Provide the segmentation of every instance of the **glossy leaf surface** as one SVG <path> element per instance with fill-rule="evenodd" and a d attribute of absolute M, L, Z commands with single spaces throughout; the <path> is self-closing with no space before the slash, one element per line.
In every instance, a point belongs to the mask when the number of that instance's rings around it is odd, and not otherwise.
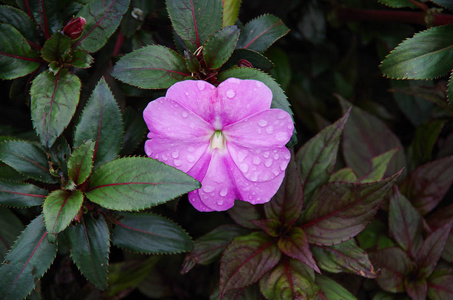
<path fill-rule="evenodd" d="M 22 183 L 0 180 L 0 204 L 4 206 L 15 207 L 21 208 L 42 205 L 43 202 L 48 193 L 48 191 L 37 186 L 32 184 L 26 183 Z"/>
<path fill-rule="evenodd" d="M 240 31 L 237 26 L 229 26 L 223 28 L 212 35 L 208 38 L 204 46 L 203 51 L 203 56 L 208 68 L 211 69 L 218 69 L 229 59 L 233 52 L 236 46 L 239 36 Z"/>
<path fill-rule="evenodd" d="M 68 161 L 68 170 L 69 178 L 76 184 L 80 184 L 84 183 L 91 173 L 93 166 L 93 159 L 95 147 L 95 142 L 88 140 L 74 150 Z"/>
<path fill-rule="evenodd" d="M 18 236 L 20 235 L 24 228 L 24 226 L 18 217 L 8 208 L 0 207 L 0 239 L 3 243 L 0 243 L 0 261 L 4 262 L 3 261 L 10 248 L 14 243 Z"/>
<path fill-rule="evenodd" d="M 77 191 L 55 190 L 47 196 L 44 202 L 43 207 L 43 211 L 44 219 L 48 233 L 51 234 L 56 234 L 60 232 L 66 228 L 78 213 L 82 205 L 83 201 L 83 195 L 81 191 Z"/>
<path fill-rule="evenodd" d="M 333 280 L 325 276 L 321 275 L 316 275 L 316 283 L 319 287 L 319 292 L 316 298 L 317 300 L 326 299 L 335 299 L 352 300 L 356 300 L 357 298 L 349 292 L 349 291 Z"/>

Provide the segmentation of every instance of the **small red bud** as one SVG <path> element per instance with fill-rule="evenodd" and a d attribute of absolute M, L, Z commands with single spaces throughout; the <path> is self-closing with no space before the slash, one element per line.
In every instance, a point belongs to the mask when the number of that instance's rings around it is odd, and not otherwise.
<path fill-rule="evenodd" d="M 248 60 L 244 59 L 240 59 L 238 63 L 238 66 L 241 67 L 248 67 L 253 68 L 253 66 Z"/>
<path fill-rule="evenodd" d="M 77 39 L 81 34 L 83 30 L 83 28 L 86 23 L 86 19 L 82 17 L 78 17 L 73 19 L 63 28 L 63 33 L 68 36 L 72 39 Z"/>

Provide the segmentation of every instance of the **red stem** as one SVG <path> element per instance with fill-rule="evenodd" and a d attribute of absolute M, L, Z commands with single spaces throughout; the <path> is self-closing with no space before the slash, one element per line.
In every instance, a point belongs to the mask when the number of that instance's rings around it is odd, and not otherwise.
<path fill-rule="evenodd" d="M 120 30 L 115 44 L 112 56 L 117 56 L 120 52 L 120 50 L 124 40 L 124 36 Z"/>
<path fill-rule="evenodd" d="M 382 10 L 354 9 L 346 8 L 337 8 L 336 11 L 336 15 L 338 20 L 344 22 L 353 22 L 374 21 L 387 22 L 410 23 L 415 24 L 426 25 L 425 20 L 425 12 L 402 11 Z M 434 14 L 434 20 L 432 24 L 434 26 L 444 25 L 449 24 L 453 24 L 453 15 L 447 14 Z"/>

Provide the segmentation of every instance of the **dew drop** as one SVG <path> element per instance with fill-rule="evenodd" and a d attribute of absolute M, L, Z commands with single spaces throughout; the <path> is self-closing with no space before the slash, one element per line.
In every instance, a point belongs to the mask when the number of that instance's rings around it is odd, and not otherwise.
<path fill-rule="evenodd" d="M 226 92 L 226 96 L 231 99 L 231 98 L 235 97 L 236 93 L 235 95 L 235 91 L 230 89 L 231 90 L 229 90 Z"/>
<path fill-rule="evenodd" d="M 263 156 L 264 158 L 268 158 L 270 154 L 267 150 L 266 152 L 263 153 Z"/>
<path fill-rule="evenodd" d="M 277 141 L 285 141 L 288 137 L 286 132 L 278 132 L 275 137 Z"/>
<path fill-rule="evenodd" d="M 190 152 L 194 152 L 195 150 L 195 148 L 191 146 L 188 148 L 189 153 Z"/>
<path fill-rule="evenodd" d="M 239 162 L 243 162 L 245 158 L 246 158 L 248 154 L 247 151 L 243 150 L 242 150 L 238 152 L 238 160 Z"/>
<path fill-rule="evenodd" d="M 275 160 L 279 159 L 279 155 L 278 154 L 274 154 L 273 157 Z"/>
<path fill-rule="evenodd" d="M 222 197 L 225 197 L 227 195 L 228 191 L 228 189 L 226 188 L 222 188 L 220 192 L 219 191 L 219 195 Z"/>
<path fill-rule="evenodd" d="M 162 160 L 167 161 L 168 159 L 168 155 L 167 157 L 164 153 L 162 156 Z"/>
<path fill-rule="evenodd" d="M 202 188 L 203 191 L 207 193 L 209 193 L 215 190 L 215 187 L 208 185 L 203 185 Z"/>
<path fill-rule="evenodd" d="M 274 170 L 273 173 L 276 177 L 277 176 L 281 173 L 277 170 Z"/>
<path fill-rule="evenodd" d="M 289 129 L 293 129 L 293 125 L 291 124 L 286 127 Z"/>
<path fill-rule="evenodd" d="M 217 205 L 221 206 L 222 204 L 223 206 L 224 201 L 222 200 L 218 200 L 217 203 Z"/>
<path fill-rule="evenodd" d="M 188 162 L 193 163 L 195 161 L 195 157 L 194 156 L 189 154 L 190 155 L 186 155 L 188 156 L 186 157 Z"/>
<path fill-rule="evenodd" d="M 188 113 L 184 111 L 181 113 L 182 118 L 187 118 L 188 117 Z"/>
<path fill-rule="evenodd" d="M 237 78 L 231 78 L 227 80 L 231 83 L 239 84 L 242 82 Z"/>
<path fill-rule="evenodd" d="M 272 134 L 273 132 L 273 128 L 274 130 L 273 126 L 269 126 L 266 128 L 266 132 L 269 134 Z"/>
<path fill-rule="evenodd" d="M 250 179 L 251 181 L 256 182 L 258 179 L 258 173 L 254 173 Z"/>
<path fill-rule="evenodd" d="M 280 168 L 283 172 L 286 168 L 287 166 L 287 163 L 285 162 L 281 162 L 280 164 Z"/>
<path fill-rule="evenodd" d="M 245 173 L 248 171 L 248 165 L 244 163 L 242 164 L 240 164 L 239 167 L 242 172 Z"/>
<path fill-rule="evenodd" d="M 259 88 L 263 86 L 263 83 L 259 81 L 256 81 L 256 86 Z"/>
<path fill-rule="evenodd" d="M 205 83 L 203 81 L 199 81 L 198 80 L 197 85 L 200 91 L 203 91 L 205 88 Z"/>
<path fill-rule="evenodd" d="M 270 167 L 271 166 L 273 161 L 271 160 L 273 159 L 268 159 L 266 160 L 265 161 L 265 165 L 266 167 Z"/>
<path fill-rule="evenodd" d="M 285 118 L 286 118 L 287 114 L 288 113 L 286 113 L 282 111 L 282 113 L 281 111 L 277 117 L 280 121 L 281 120 Z"/>
<path fill-rule="evenodd" d="M 175 152 L 171 152 L 173 153 L 171 154 L 174 159 L 175 157 L 175 159 L 179 157 L 179 155 L 178 151 L 173 151 Z"/>
<path fill-rule="evenodd" d="M 178 167 L 182 165 L 182 161 L 180 160 L 175 160 L 174 163 L 175 166 Z"/>
<path fill-rule="evenodd" d="M 266 120 L 262 119 L 258 121 L 258 125 L 262 127 L 265 127 L 268 123 Z"/>
<path fill-rule="evenodd" d="M 290 159 L 291 155 L 287 153 L 284 155 L 285 160 L 286 159 Z"/>
<path fill-rule="evenodd" d="M 257 156 L 256 155 L 253 159 L 253 164 L 258 165 L 261 163 L 261 159 Z"/>
<path fill-rule="evenodd" d="M 189 96 L 189 93 L 187 92 L 184 93 L 186 94 L 184 95 Z"/>

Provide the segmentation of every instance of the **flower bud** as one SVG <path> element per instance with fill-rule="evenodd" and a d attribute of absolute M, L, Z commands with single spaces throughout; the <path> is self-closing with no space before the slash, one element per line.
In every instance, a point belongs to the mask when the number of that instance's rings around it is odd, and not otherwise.
<path fill-rule="evenodd" d="M 248 60 L 244 59 L 240 59 L 238 63 L 238 66 L 241 67 L 246 67 L 253 68 L 253 66 Z"/>
<path fill-rule="evenodd" d="M 81 17 L 76 17 L 78 18 L 73 18 L 63 29 L 63 33 L 68 36 L 72 39 L 77 39 L 81 34 L 83 30 L 83 28 L 86 23 L 86 22 L 85 18 Z"/>

